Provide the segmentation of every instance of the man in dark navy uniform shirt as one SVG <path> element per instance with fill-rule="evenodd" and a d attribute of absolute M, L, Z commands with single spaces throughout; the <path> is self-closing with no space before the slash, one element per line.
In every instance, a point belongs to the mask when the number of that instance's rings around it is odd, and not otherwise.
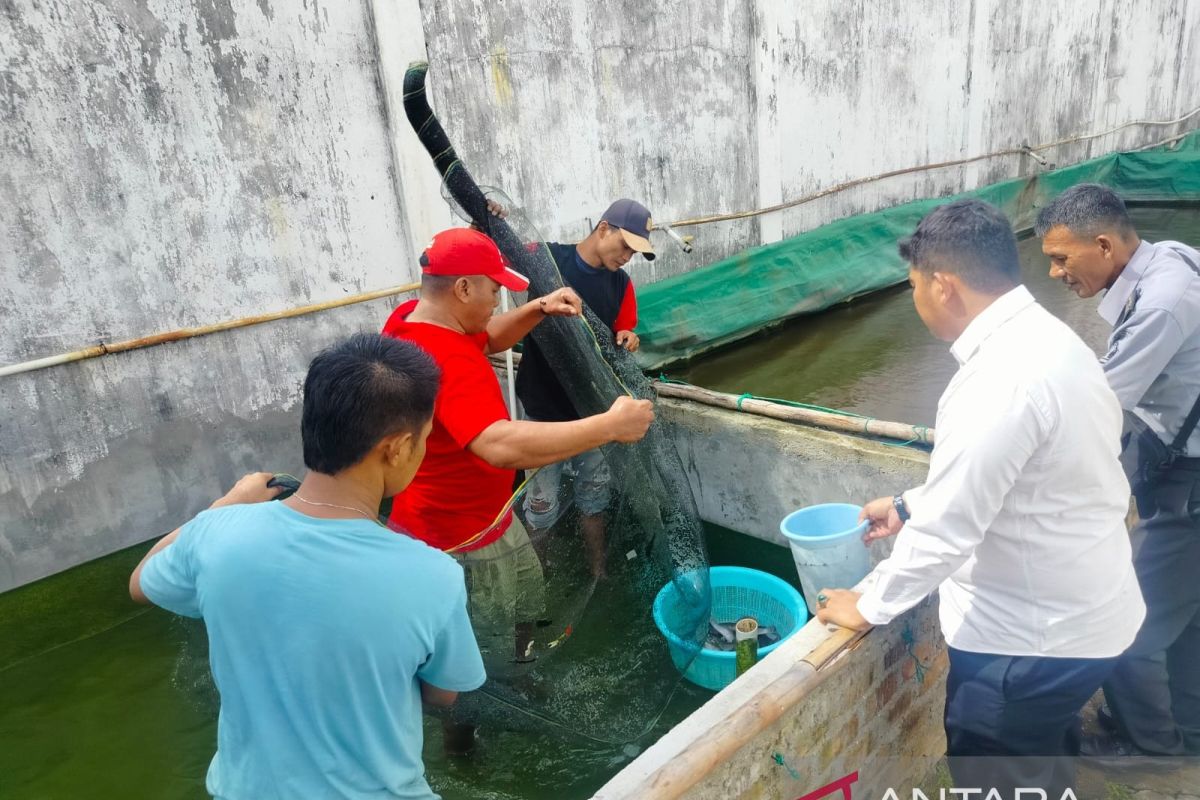
<path fill-rule="evenodd" d="M 593 312 L 613 333 L 617 344 L 632 352 L 638 349 L 636 297 L 630 276 L 622 268 L 638 252 L 651 261 L 655 256 L 648 238 L 653 225 L 650 212 L 638 202 L 623 198 L 611 204 L 589 235 L 577 244 L 550 243 L 546 245 L 566 285 L 574 289 Z M 605 543 L 604 514 L 609 502 L 609 471 L 600 450 L 592 450 L 561 463 L 545 466 L 531 479 L 525 505 L 527 523 L 535 530 L 545 531 L 560 518 L 559 490 L 564 466 L 570 462 L 574 472 L 574 501 L 581 514 L 581 527 L 593 577 L 599 578 L 605 575 Z M 529 419 L 549 422 L 568 421 L 580 418 L 548 361 L 532 337 L 526 337 L 516 383 L 517 393 Z"/>

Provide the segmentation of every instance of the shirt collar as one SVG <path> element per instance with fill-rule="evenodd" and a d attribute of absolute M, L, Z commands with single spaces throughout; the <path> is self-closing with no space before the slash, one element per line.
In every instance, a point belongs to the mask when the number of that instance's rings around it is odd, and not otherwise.
<path fill-rule="evenodd" d="M 600 274 L 606 271 L 603 266 L 595 267 L 587 263 L 576 248 L 575 252 L 575 256 L 578 267 L 587 274 Z"/>
<path fill-rule="evenodd" d="M 1116 324 L 1153 255 L 1154 246 L 1143 239 L 1111 288 L 1106 293 L 1097 310 L 1100 316 L 1111 325 Z"/>
<path fill-rule="evenodd" d="M 1034 299 L 1023 284 L 1000 296 L 970 322 L 966 328 L 954 342 L 950 350 L 960 365 L 965 364 L 977 351 L 990 335 L 1023 310 L 1034 303 Z"/>

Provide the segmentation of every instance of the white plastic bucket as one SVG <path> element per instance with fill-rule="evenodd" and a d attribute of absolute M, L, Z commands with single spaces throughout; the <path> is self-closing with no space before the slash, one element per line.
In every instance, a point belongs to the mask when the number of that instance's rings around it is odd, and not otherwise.
<path fill-rule="evenodd" d="M 870 550 L 861 540 L 870 523 L 857 521 L 862 507 L 851 504 L 820 504 L 799 509 L 786 516 L 780 523 L 780 531 L 789 543 L 807 605 L 813 616 L 817 613 L 817 595 L 822 588 L 849 588 L 856 584 L 870 572 Z"/>

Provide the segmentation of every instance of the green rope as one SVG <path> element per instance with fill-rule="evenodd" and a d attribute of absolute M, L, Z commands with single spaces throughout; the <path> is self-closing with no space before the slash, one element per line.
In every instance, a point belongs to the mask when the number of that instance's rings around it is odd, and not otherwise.
<path fill-rule="evenodd" d="M 743 412 L 743 402 L 748 399 L 758 400 L 795 408 L 809 410 L 862 420 L 863 424 L 862 434 L 869 436 L 873 435 L 869 429 L 870 423 L 878 420 L 878 418 L 838 409 L 779 398 L 760 396 L 747 392 L 737 396 L 736 409 Z M 880 440 L 880 444 L 891 447 L 909 447 L 920 444 L 928 444 L 928 426 L 912 426 L 917 435 L 912 439 L 902 442 L 895 442 Z M 658 379 L 661 383 L 700 388 L 685 381 L 669 378 L 661 372 Z"/>
<path fill-rule="evenodd" d="M 902 640 L 905 644 L 907 653 L 913 661 L 915 665 L 914 677 L 918 683 L 924 683 L 925 676 L 928 666 L 922 663 L 914 652 L 915 636 L 912 631 L 910 623 L 906 622 L 904 630 L 902 632 Z"/>
<path fill-rule="evenodd" d="M 927 426 L 913 425 L 913 428 L 917 435 L 914 438 L 904 442 L 892 442 L 882 441 L 881 444 L 892 447 L 900 447 L 911 446 L 919 443 L 924 444 L 929 444 L 928 433 L 929 429 Z"/>
<path fill-rule="evenodd" d="M 780 766 L 786 769 L 793 780 L 799 781 L 801 777 L 800 773 L 787 763 L 781 753 L 775 752 L 772 757 L 773 761 Z"/>

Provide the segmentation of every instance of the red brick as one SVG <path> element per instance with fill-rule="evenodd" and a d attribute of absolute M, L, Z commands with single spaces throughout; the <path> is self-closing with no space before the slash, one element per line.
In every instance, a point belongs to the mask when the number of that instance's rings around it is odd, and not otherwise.
<path fill-rule="evenodd" d="M 903 639 L 899 639 L 891 645 L 885 653 L 883 662 L 885 670 L 890 670 L 903 658 L 907 655 L 907 647 Z"/>
<path fill-rule="evenodd" d="M 910 691 L 903 691 L 888 710 L 888 723 L 894 725 L 909 708 L 912 703 L 913 693 Z"/>
<path fill-rule="evenodd" d="M 852 741 L 857 738 L 859 731 L 859 720 L 857 714 L 853 714 L 843 728 L 843 734 L 848 741 Z"/>
<path fill-rule="evenodd" d="M 948 652 L 944 650 L 940 650 L 926 663 L 927 668 L 925 678 L 925 683 L 929 684 L 947 671 L 949 664 Z"/>
<path fill-rule="evenodd" d="M 902 735 L 904 739 L 905 754 L 915 756 L 937 756 L 945 753 L 946 741 L 940 719 L 926 711 L 921 714 L 912 713 L 906 718 L 898 735 Z"/>
<path fill-rule="evenodd" d="M 899 684 L 899 679 L 895 672 L 887 675 L 882 684 L 875 690 L 875 706 L 876 710 L 882 710 L 888 705 L 894 696 Z"/>
<path fill-rule="evenodd" d="M 843 739 L 839 736 L 835 736 L 828 739 L 822 747 L 820 755 L 820 763 L 822 769 L 827 768 L 837 757 L 842 752 L 844 743 Z"/>

